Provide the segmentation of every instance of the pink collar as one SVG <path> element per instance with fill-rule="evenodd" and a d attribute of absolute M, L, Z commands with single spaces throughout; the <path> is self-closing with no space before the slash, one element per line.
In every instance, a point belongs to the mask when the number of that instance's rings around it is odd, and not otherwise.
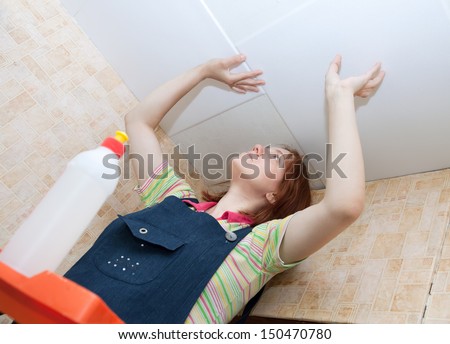
<path fill-rule="evenodd" d="M 240 223 L 249 224 L 249 225 L 253 224 L 253 221 L 249 216 L 238 213 L 237 213 L 230 211 L 225 211 L 222 215 L 221 217 L 217 218 L 217 220 L 226 220 L 227 222 L 234 223 Z M 204 202 L 196 203 L 189 200 L 181 200 L 184 202 L 192 206 L 198 211 L 203 212 L 211 208 L 217 204 L 217 202 Z"/>

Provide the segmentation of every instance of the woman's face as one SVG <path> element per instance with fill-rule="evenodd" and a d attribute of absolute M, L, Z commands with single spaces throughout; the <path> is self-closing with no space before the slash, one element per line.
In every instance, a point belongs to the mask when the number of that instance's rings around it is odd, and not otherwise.
<path fill-rule="evenodd" d="M 278 147 L 264 146 L 257 144 L 249 151 L 241 153 L 238 158 L 233 160 L 232 171 L 233 179 L 247 180 L 255 189 L 259 193 L 264 194 L 270 192 L 276 192 L 285 174 L 285 165 L 286 161 L 289 157 L 290 152 L 284 148 Z"/>

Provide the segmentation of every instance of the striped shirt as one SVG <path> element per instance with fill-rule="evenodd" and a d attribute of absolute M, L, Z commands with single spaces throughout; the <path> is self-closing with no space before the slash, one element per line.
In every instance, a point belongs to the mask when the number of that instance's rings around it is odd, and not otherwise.
<path fill-rule="evenodd" d="M 209 282 L 192 309 L 185 323 L 229 323 L 243 307 L 273 276 L 298 264 L 284 264 L 279 256 L 278 251 L 285 229 L 292 215 L 282 219 L 274 220 L 255 226 L 249 234 L 237 244 L 224 261 Z M 171 195 L 181 198 L 197 198 L 187 182 L 176 175 L 172 167 L 165 161 L 156 169 L 153 174 L 141 187 L 137 187 L 136 190 L 147 207 L 160 202 L 167 196 Z M 250 225 L 246 221 L 238 222 L 231 222 L 228 218 L 218 219 L 219 224 L 224 228 L 230 231 L 235 231 Z M 197 211 L 193 206 L 193 211 Z"/>

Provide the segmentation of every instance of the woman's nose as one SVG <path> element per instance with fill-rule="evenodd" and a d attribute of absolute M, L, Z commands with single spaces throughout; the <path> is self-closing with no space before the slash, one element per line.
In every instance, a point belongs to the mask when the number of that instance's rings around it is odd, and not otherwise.
<path fill-rule="evenodd" d="M 263 154 L 264 150 L 263 146 L 261 144 L 257 144 L 253 147 L 252 151 L 258 155 L 259 155 Z"/>

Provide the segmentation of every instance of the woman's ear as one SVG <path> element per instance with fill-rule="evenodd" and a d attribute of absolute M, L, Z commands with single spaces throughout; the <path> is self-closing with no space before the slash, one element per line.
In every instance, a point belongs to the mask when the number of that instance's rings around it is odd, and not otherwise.
<path fill-rule="evenodd" d="M 276 193 L 272 192 L 266 194 L 266 199 L 270 202 L 268 203 L 274 204 L 276 201 Z"/>

